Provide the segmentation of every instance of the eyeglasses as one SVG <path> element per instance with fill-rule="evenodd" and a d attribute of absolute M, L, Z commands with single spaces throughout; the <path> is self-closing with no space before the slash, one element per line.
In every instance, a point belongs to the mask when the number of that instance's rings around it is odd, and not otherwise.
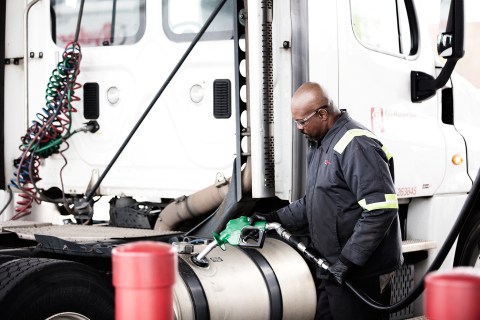
<path fill-rule="evenodd" d="M 303 128 L 308 124 L 307 121 L 311 118 L 321 109 L 326 109 L 328 106 L 328 104 L 317 109 L 310 115 L 304 119 L 300 120 L 294 120 L 296 124 L 302 128 Z"/>

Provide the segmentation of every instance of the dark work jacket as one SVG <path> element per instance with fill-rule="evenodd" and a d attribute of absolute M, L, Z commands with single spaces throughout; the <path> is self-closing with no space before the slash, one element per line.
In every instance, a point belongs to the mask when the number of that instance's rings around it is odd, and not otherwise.
<path fill-rule="evenodd" d="M 379 141 L 377 137 L 345 112 L 337 121 L 322 140 L 311 147 L 307 155 L 308 167 L 306 194 L 303 198 L 276 212 L 283 226 L 292 231 L 303 229 L 308 225 L 314 248 L 332 264 L 342 255 L 342 260 L 346 259 L 355 265 L 351 270 L 348 278 L 361 279 L 383 274 L 393 271 L 400 267 L 403 263 L 401 236 L 398 215 L 398 206 L 393 179 L 393 159 L 385 146 Z M 328 276 L 326 271 L 317 269 L 317 277 L 324 279 Z"/>

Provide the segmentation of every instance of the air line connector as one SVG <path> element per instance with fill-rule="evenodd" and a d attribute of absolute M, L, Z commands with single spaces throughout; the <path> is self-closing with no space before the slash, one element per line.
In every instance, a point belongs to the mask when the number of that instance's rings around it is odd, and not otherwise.
<path fill-rule="evenodd" d="M 97 121 L 93 120 L 83 124 L 86 125 L 78 129 L 76 129 L 76 132 L 89 132 L 94 133 L 98 131 L 100 127 Z"/>

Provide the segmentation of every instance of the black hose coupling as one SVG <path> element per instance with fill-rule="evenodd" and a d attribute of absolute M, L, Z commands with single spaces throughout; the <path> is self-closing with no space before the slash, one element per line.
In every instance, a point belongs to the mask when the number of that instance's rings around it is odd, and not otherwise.
<path fill-rule="evenodd" d="M 100 127 L 97 121 L 93 120 L 83 124 L 86 126 L 80 128 L 75 131 L 77 132 L 89 132 L 94 133 L 98 131 Z"/>

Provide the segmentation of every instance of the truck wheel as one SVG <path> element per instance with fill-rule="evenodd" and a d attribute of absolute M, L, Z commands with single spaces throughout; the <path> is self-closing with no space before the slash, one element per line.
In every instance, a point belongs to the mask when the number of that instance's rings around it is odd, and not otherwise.
<path fill-rule="evenodd" d="M 480 263 L 479 259 L 480 255 L 480 218 L 477 213 L 473 213 L 474 218 L 468 219 L 463 228 L 458 239 L 454 262 L 454 266 L 472 266 L 480 269 Z"/>
<path fill-rule="evenodd" d="M 19 257 L 7 255 L 0 255 L 0 265 L 1 265 L 9 261 L 17 259 L 21 259 Z"/>
<path fill-rule="evenodd" d="M 0 266 L 0 319 L 33 320 L 59 319 L 70 320 L 86 320 L 114 319 L 114 291 L 111 283 L 105 279 L 95 270 L 85 265 L 69 261 L 35 258 L 19 259 L 7 262 Z"/>
<path fill-rule="evenodd" d="M 68 313 L 63 313 L 57 314 L 52 316 L 45 320 L 91 320 L 79 314 L 70 312 L 66 312 Z"/>

